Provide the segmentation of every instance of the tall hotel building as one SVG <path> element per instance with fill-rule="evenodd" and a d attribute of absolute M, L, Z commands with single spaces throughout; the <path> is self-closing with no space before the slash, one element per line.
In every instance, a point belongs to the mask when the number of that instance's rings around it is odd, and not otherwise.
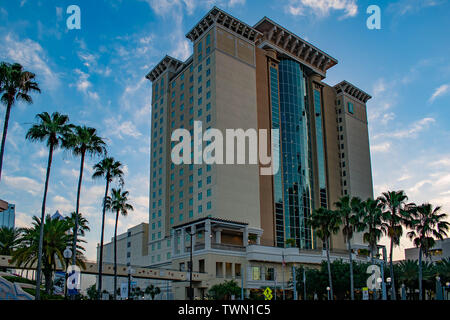
<path fill-rule="evenodd" d="M 313 210 L 322 207 L 333 208 L 335 202 L 343 195 L 357 196 L 366 199 L 373 196 L 366 103 L 372 97 L 346 80 L 332 87 L 324 82 L 327 71 L 338 63 L 336 59 L 266 17 L 252 27 L 214 6 L 186 36 L 193 43 L 193 55 L 184 62 L 166 55 L 147 75 L 152 85 L 150 201 L 148 265 L 188 271 L 192 242 L 193 271 L 208 273 L 209 281 L 195 282 L 195 296 L 202 297 L 210 286 L 233 278 L 248 291 L 277 283 L 280 288 L 292 278 L 292 266 L 320 264 L 323 259 L 322 243 L 306 224 Z M 171 150 L 175 143 L 170 141 L 173 130 L 183 128 L 194 134 L 194 121 L 201 121 L 203 129 L 216 128 L 225 133 L 225 129 L 279 129 L 279 157 L 280 169 L 275 176 L 260 176 L 260 165 L 174 165 L 171 160 Z M 347 258 L 343 236 L 337 236 L 331 240 L 332 258 Z M 189 282 L 172 284 L 171 292 L 175 298 L 186 298 Z M 364 245 L 360 237 L 354 237 L 355 246 Z"/>

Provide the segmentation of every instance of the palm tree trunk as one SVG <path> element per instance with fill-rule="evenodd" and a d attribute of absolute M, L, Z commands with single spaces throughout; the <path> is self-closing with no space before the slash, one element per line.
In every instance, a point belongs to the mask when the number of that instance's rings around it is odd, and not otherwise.
<path fill-rule="evenodd" d="M 8 103 L 5 116 L 4 126 L 2 138 L 0 153 L 0 180 L 1 182 L 1 178 L 3 161 L 5 147 L 6 139 L 7 134 L 8 126 L 10 115 L 12 104 L 13 103 L 9 102 Z"/>
<path fill-rule="evenodd" d="M 36 289 L 35 300 L 40 300 L 40 287 L 42 268 L 42 264 L 43 242 L 44 234 L 45 212 L 47 195 L 49 180 L 52 161 L 53 151 L 53 144 L 51 144 L 49 148 L 49 153 L 45 184 L 44 189 L 44 193 L 42 206 L 41 219 L 40 234 L 38 250 L 38 262 L 36 278 Z"/>
<path fill-rule="evenodd" d="M 80 171 L 78 185 L 77 193 L 76 208 L 75 223 L 73 231 L 73 235 L 72 256 L 72 265 L 76 265 L 77 240 L 78 226 L 78 218 L 79 214 L 80 198 L 81 190 L 83 174 L 84 167 L 85 153 L 86 152 L 82 152 L 81 157 Z"/>
<path fill-rule="evenodd" d="M 394 277 L 393 262 L 393 247 L 394 243 L 392 238 L 391 240 L 390 247 L 390 267 L 391 285 L 391 293 L 392 297 L 391 298 L 392 300 L 396 300 L 396 294 Z"/>
<path fill-rule="evenodd" d="M 104 236 L 105 215 L 106 211 L 106 199 L 108 194 L 109 186 L 109 173 L 106 178 L 106 182 L 105 195 L 103 201 L 102 219 L 101 232 L 101 240 L 99 258 L 99 267 L 98 278 L 99 276 L 98 283 L 98 295 L 99 299 L 101 299 L 102 287 L 102 278 L 103 256 Z"/>
<path fill-rule="evenodd" d="M 117 290 L 117 231 L 119 214 L 119 210 L 117 210 L 116 217 L 115 225 L 114 242 L 114 300 L 116 300 Z"/>
<path fill-rule="evenodd" d="M 371 254 L 371 263 L 373 266 L 375 257 L 374 250 L 375 252 L 375 247 L 372 243 L 370 246 Z"/>
<path fill-rule="evenodd" d="M 334 300 L 333 291 L 332 280 L 331 269 L 331 265 L 329 251 L 329 249 L 328 236 L 325 241 L 326 250 L 327 258 L 328 276 L 329 280 L 330 294 L 330 300 Z"/>
<path fill-rule="evenodd" d="M 419 257 L 418 261 L 419 265 L 419 300 L 423 300 L 423 295 L 422 278 L 423 278 L 422 271 L 422 246 L 420 246 L 419 251 Z"/>
<path fill-rule="evenodd" d="M 347 243 L 349 252 L 349 258 L 350 276 L 350 284 L 351 296 L 351 300 L 354 300 L 354 282 L 353 269 L 352 250 L 351 246 L 350 239 L 347 239 Z"/>

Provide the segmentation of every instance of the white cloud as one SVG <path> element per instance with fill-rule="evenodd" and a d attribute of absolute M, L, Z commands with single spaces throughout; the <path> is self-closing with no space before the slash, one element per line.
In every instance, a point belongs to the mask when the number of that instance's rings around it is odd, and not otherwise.
<path fill-rule="evenodd" d="M 321 17 L 325 17 L 329 15 L 331 11 L 344 11 L 345 13 L 341 18 L 353 17 L 357 15 L 358 11 L 358 7 L 355 0 L 290 0 L 288 5 L 285 7 L 285 11 L 290 14 L 295 16 L 302 15 L 306 15 L 307 12 L 311 11 L 317 16 Z"/>
<path fill-rule="evenodd" d="M 450 92 L 450 84 L 444 84 L 437 88 L 436 88 L 429 100 L 430 103 L 434 102 L 435 99 L 444 95 Z"/>
<path fill-rule="evenodd" d="M 90 75 L 84 72 L 79 69 L 75 69 L 74 72 L 78 77 L 77 81 L 75 85 L 78 91 L 82 92 L 83 93 L 89 98 L 93 100 L 99 100 L 99 96 L 97 92 L 89 90 L 92 86 L 92 83 L 89 81 Z"/>
<path fill-rule="evenodd" d="M 19 191 L 22 190 L 22 191 L 26 191 L 32 195 L 36 195 L 40 194 L 43 190 L 43 185 L 35 180 L 27 177 L 19 176 L 6 176 L 2 177 L 4 183 L 10 187 Z"/>
<path fill-rule="evenodd" d="M 175 9 L 186 8 L 188 14 L 192 14 L 195 8 L 195 1 L 193 0 L 141 0 L 147 2 L 156 14 L 161 15 L 166 15 L 173 12 Z"/>
<path fill-rule="evenodd" d="M 0 47 L 0 56 L 2 56 L 2 60 L 11 60 L 8 62 L 17 62 L 23 65 L 27 70 L 36 74 L 37 81 L 40 82 L 40 77 L 42 77 L 42 82 L 41 87 L 45 87 L 48 90 L 55 90 L 60 84 L 60 80 L 58 74 L 53 70 L 49 66 L 48 58 L 46 53 L 40 44 L 30 39 L 20 39 L 10 33 L 0 39 L 2 43 Z"/>
<path fill-rule="evenodd" d="M 374 139 L 380 138 L 381 137 L 386 137 L 402 139 L 403 138 L 413 138 L 417 137 L 417 134 L 427 129 L 431 124 L 435 123 L 435 119 L 427 117 L 415 122 L 407 127 L 408 128 L 396 131 L 395 131 L 391 133 L 382 133 L 375 136 Z"/>
<path fill-rule="evenodd" d="M 389 142 L 383 142 L 385 143 L 375 144 L 377 145 L 372 145 L 370 148 L 372 152 L 386 152 L 390 151 L 391 147 L 391 143 Z"/>
<path fill-rule="evenodd" d="M 423 9 L 440 5 L 446 2 L 446 0 L 401 0 L 394 3 L 391 3 L 388 8 L 389 10 L 394 12 L 398 15 L 404 15 L 412 13 L 416 13 Z"/>
<path fill-rule="evenodd" d="M 121 122 L 121 117 L 117 118 L 110 118 L 105 120 L 104 122 L 107 129 L 107 136 L 115 136 L 120 139 L 124 139 L 125 136 L 127 136 L 135 138 L 142 136 L 142 135 L 137 129 L 135 125 L 130 121 L 125 121 Z"/>

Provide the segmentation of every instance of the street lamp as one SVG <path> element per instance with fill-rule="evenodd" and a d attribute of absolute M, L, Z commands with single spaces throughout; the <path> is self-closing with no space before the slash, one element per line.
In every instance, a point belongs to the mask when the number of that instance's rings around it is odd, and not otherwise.
<path fill-rule="evenodd" d="M 391 277 L 387 277 L 386 279 L 387 285 L 391 288 L 392 288 L 391 285 L 391 281 L 392 281 Z M 390 292 L 390 299 L 393 300 L 392 292 Z"/>
<path fill-rule="evenodd" d="M 448 294 L 446 290 L 449 288 L 450 288 L 450 282 L 447 282 L 444 287 L 443 289 L 444 293 L 444 300 L 447 300 L 448 296 Z"/>
<path fill-rule="evenodd" d="M 193 301 L 193 283 L 192 279 L 193 267 L 193 243 L 192 238 L 196 234 L 191 231 L 187 233 L 189 234 L 190 240 L 190 254 L 189 273 L 190 274 L 189 281 L 189 300 Z"/>
<path fill-rule="evenodd" d="M 128 270 L 128 288 L 127 299 L 130 300 L 131 284 L 131 275 L 135 273 L 134 269 L 131 268 L 131 266 L 129 266 L 127 272 Z"/>
<path fill-rule="evenodd" d="M 329 286 L 326 288 L 327 292 L 328 300 L 331 300 L 330 296 L 330 292 L 331 288 Z"/>
<path fill-rule="evenodd" d="M 69 261 L 72 256 L 72 252 L 69 246 L 64 250 L 63 255 L 65 259 L 66 270 L 65 275 L 65 283 L 64 294 L 66 300 L 67 298 L 67 285 L 68 275 L 67 273 L 68 269 L 68 265 Z"/>
<path fill-rule="evenodd" d="M 436 276 L 436 300 L 443 300 L 442 292 L 442 288 L 440 280 L 440 277 L 438 276 Z"/>

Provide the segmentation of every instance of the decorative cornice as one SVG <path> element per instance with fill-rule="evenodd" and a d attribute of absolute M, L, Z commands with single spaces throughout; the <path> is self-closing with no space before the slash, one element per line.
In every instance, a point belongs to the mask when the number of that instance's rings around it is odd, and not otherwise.
<path fill-rule="evenodd" d="M 372 98 L 370 95 L 355 86 L 347 81 L 346 82 L 345 80 L 334 86 L 335 91 L 336 90 L 337 94 L 344 94 L 344 93 L 349 95 L 356 99 L 365 104 L 368 100 Z"/>
<path fill-rule="evenodd" d="M 184 63 L 170 56 L 166 55 L 147 75 L 146 78 L 153 82 L 164 72 L 168 69 L 173 70 L 171 71 L 176 72 L 185 65 Z"/>
<path fill-rule="evenodd" d="M 337 64 L 337 60 L 281 26 L 266 17 L 265 17 L 253 27 L 264 35 L 259 40 L 259 45 L 264 46 L 265 43 L 272 47 L 274 46 L 284 52 L 296 58 L 313 70 L 324 76 L 327 70 Z"/>
<path fill-rule="evenodd" d="M 229 14 L 214 6 L 200 21 L 193 29 L 186 34 L 187 38 L 194 42 L 199 38 L 215 23 L 222 26 L 236 34 L 241 36 L 255 43 L 262 35 L 259 31 L 239 20 L 235 18 Z"/>

